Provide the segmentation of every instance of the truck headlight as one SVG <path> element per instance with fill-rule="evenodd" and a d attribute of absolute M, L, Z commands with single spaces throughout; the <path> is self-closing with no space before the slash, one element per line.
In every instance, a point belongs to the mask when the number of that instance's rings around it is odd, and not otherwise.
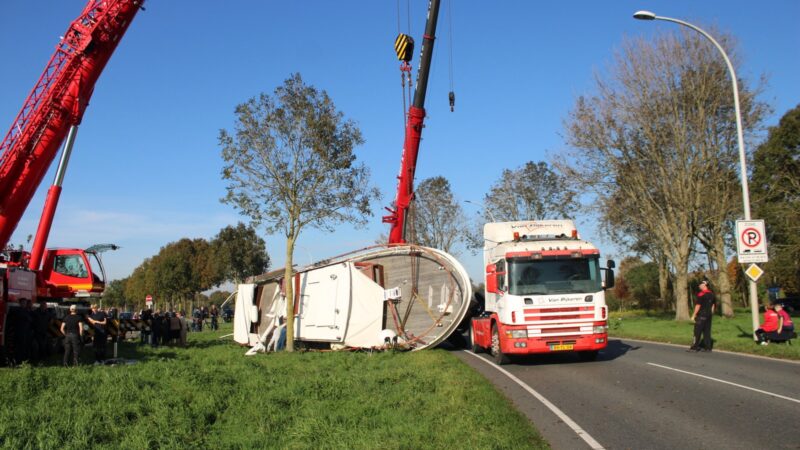
<path fill-rule="evenodd" d="M 604 325 L 599 325 L 601 326 L 595 326 L 593 329 L 593 333 L 596 334 L 602 334 L 607 333 L 607 331 L 608 327 Z"/>
<path fill-rule="evenodd" d="M 510 330 L 506 331 L 506 333 L 507 337 L 512 338 L 519 339 L 528 337 L 528 333 L 527 330 L 522 329 L 524 330 Z"/>

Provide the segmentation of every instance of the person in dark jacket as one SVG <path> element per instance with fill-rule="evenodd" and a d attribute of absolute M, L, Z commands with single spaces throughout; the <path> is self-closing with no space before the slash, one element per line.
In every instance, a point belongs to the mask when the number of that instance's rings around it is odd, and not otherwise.
<path fill-rule="evenodd" d="M 90 314 L 88 318 L 89 323 L 92 325 L 94 333 L 93 338 L 93 345 L 95 352 L 95 356 L 96 362 L 103 362 L 106 358 L 106 353 L 107 333 L 106 329 L 108 322 L 108 315 L 103 311 L 99 309 L 97 304 L 92 304 Z"/>
<path fill-rule="evenodd" d="M 153 317 L 152 310 L 148 308 L 143 311 L 141 315 L 141 320 L 140 345 L 145 345 L 151 342 L 150 341 L 152 326 L 151 322 Z"/>
<path fill-rule="evenodd" d="M 49 328 L 53 315 L 50 310 L 48 310 L 46 303 L 42 301 L 34 312 L 34 359 L 40 361 L 47 357 L 50 353 Z"/>
<path fill-rule="evenodd" d="M 713 314 L 715 310 L 715 297 L 713 293 L 710 289 L 707 281 L 703 280 L 700 284 L 700 291 L 697 296 L 693 313 L 691 318 L 695 322 L 694 331 L 694 344 L 686 351 L 702 351 L 709 352 L 712 350 L 711 327 Z"/>
<path fill-rule="evenodd" d="M 156 310 L 152 317 L 151 324 L 152 335 L 152 339 L 151 344 L 153 348 L 158 347 L 161 341 L 161 334 L 163 327 L 163 318 L 160 310 Z"/>
<path fill-rule="evenodd" d="M 69 362 L 72 361 L 76 367 L 79 365 L 79 358 L 83 335 L 83 330 L 82 317 L 77 314 L 77 309 L 76 305 L 71 305 L 69 309 L 70 313 L 64 320 L 61 325 L 60 329 L 64 337 L 64 355 L 63 362 L 65 367 L 69 367 Z"/>

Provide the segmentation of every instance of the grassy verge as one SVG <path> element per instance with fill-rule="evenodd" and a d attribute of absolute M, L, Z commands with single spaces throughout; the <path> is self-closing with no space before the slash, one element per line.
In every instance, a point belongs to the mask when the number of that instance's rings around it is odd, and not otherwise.
<path fill-rule="evenodd" d="M 638 311 L 610 313 L 609 334 L 614 337 L 641 339 L 672 343 L 689 346 L 693 340 L 693 323 L 689 321 L 674 321 L 674 313 L 662 313 Z M 735 317 L 729 319 L 714 315 L 711 334 L 714 342 L 714 349 L 725 350 L 788 359 L 800 360 L 800 342 L 794 342 L 795 345 L 783 344 L 771 344 L 767 346 L 759 346 L 754 343 L 752 337 L 752 320 L 749 310 L 742 309 L 736 311 Z"/>
<path fill-rule="evenodd" d="M 63 369 L 55 357 L 50 365 L 0 369 L 0 447 L 7 448 L 414 448 L 548 448 L 546 444 L 523 416 L 483 378 L 446 351 L 436 350 L 411 353 L 283 353 L 246 357 L 242 348 L 218 336 L 231 331 L 225 328 L 219 332 L 191 333 L 188 349 L 168 347 L 155 349 L 122 343 L 122 356 L 139 360 L 136 364 L 112 366 L 85 365 L 78 368 Z"/>

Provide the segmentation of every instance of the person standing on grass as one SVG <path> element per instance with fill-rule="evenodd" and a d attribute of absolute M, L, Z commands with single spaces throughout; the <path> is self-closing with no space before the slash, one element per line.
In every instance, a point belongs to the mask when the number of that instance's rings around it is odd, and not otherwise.
<path fill-rule="evenodd" d="M 94 333 L 93 340 L 93 345 L 95 352 L 95 356 L 96 362 L 103 362 L 106 358 L 106 343 L 107 339 L 106 326 L 108 322 L 108 317 L 106 313 L 98 308 L 97 304 L 91 304 L 91 312 L 88 318 L 89 323 L 93 326 Z"/>
<path fill-rule="evenodd" d="M 180 319 L 176 312 L 170 312 L 170 342 L 173 344 L 178 344 L 180 340 L 181 324 Z"/>
<path fill-rule="evenodd" d="M 209 312 L 211 321 L 211 329 L 215 331 L 218 330 L 218 320 L 219 312 L 216 306 L 217 305 L 212 304 L 212 305 Z"/>
<path fill-rule="evenodd" d="M 69 309 L 70 313 L 64 320 L 61 325 L 60 329 L 64 337 L 64 355 L 63 362 L 65 367 L 68 367 L 71 359 L 74 363 L 74 367 L 79 365 L 79 359 L 80 349 L 83 337 L 82 317 L 77 314 L 77 309 L 76 305 L 71 305 Z"/>
<path fill-rule="evenodd" d="M 148 308 L 141 313 L 140 319 L 141 321 L 140 341 L 140 345 L 145 345 L 150 343 L 150 339 L 152 327 L 152 310 Z"/>
<path fill-rule="evenodd" d="M 187 347 L 187 341 L 188 325 L 187 321 L 185 317 L 185 312 L 181 310 L 178 314 L 179 324 L 180 322 L 179 343 L 180 347 Z"/>
<path fill-rule="evenodd" d="M 151 322 L 151 327 L 152 337 L 151 344 L 153 348 L 160 346 L 162 325 L 163 320 L 160 308 L 154 312 Z"/>
<path fill-rule="evenodd" d="M 697 298 L 691 319 L 695 322 L 694 329 L 694 344 L 686 351 L 700 351 L 709 352 L 712 350 L 711 327 L 713 314 L 715 310 L 715 297 L 713 293 L 709 288 L 707 280 L 703 280 L 700 284 L 700 291 L 697 295 Z"/>

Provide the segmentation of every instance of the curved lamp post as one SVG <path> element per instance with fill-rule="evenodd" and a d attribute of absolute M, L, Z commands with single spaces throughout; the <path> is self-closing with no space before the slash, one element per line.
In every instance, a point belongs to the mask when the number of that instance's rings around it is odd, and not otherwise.
<path fill-rule="evenodd" d="M 739 152 L 742 192 L 744 215 L 745 220 L 751 220 L 750 202 L 747 175 L 745 149 L 743 135 L 738 87 L 737 78 L 732 64 L 726 53 L 722 47 L 715 39 L 702 29 L 690 23 L 677 19 L 662 16 L 658 16 L 654 13 L 649 11 L 642 10 L 634 13 L 633 18 L 640 20 L 661 20 L 676 23 L 692 29 L 696 31 L 712 42 L 719 51 L 723 58 L 730 73 L 733 90 Z M 755 281 L 749 280 L 749 289 L 753 328 L 754 332 L 759 325 L 758 312 L 757 288 Z"/>

